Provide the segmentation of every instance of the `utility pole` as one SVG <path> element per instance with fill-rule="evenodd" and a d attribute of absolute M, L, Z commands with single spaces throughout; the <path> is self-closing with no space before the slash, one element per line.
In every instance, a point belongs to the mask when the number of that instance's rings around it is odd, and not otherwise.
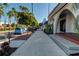
<path fill-rule="evenodd" d="M 49 14 L 49 2 L 48 4 L 48 16 Z M 49 21 L 49 18 L 48 19 Z"/>
<path fill-rule="evenodd" d="M 32 15 L 33 13 L 33 2 L 32 4 Z"/>
<path fill-rule="evenodd" d="M 32 12 L 31 19 L 32 21 L 33 11 L 33 3 L 31 3 L 31 7 L 32 9 L 31 14 Z M 34 32 L 34 26 L 35 25 L 31 24 L 32 30 L 30 31 Z"/>

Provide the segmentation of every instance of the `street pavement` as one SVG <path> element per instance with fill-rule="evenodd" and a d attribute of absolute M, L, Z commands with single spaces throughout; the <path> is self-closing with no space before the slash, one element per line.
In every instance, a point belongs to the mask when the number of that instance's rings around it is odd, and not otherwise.
<path fill-rule="evenodd" d="M 15 52 L 10 55 L 12 56 L 67 56 L 63 50 L 51 39 L 44 33 L 41 31 L 36 31 L 29 39 L 25 41 L 25 43 L 18 48 Z"/>

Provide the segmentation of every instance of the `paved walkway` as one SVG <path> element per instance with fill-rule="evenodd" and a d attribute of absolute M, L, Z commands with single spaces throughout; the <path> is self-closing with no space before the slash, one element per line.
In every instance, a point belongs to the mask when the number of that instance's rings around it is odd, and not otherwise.
<path fill-rule="evenodd" d="M 65 52 L 60 48 L 58 48 L 60 47 L 56 45 L 58 44 L 54 44 L 56 43 L 52 40 L 45 34 L 41 31 L 37 31 L 27 40 L 25 40 L 27 41 L 10 56 L 66 56 Z"/>

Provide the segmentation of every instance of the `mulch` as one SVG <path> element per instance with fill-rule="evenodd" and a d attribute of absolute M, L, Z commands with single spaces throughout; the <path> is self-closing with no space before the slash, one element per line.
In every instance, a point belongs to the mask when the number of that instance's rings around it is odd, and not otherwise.
<path fill-rule="evenodd" d="M 23 36 L 19 36 L 12 40 L 26 40 L 31 36 L 29 35 L 21 35 Z"/>
<path fill-rule="evenodd" d="M 79 35 L 78 37 L 79 34 L 69 33 L 58 33 L 60 34 L 56 34 L 74 43 L 79 45 Z"/>
<path fill-rule="evenodd" d="M 33 34 L 30 32 L 28 33 L 24 33 L 24 34 L 19 36 L 13 39 L 16 40 L 26 40 Z"/>

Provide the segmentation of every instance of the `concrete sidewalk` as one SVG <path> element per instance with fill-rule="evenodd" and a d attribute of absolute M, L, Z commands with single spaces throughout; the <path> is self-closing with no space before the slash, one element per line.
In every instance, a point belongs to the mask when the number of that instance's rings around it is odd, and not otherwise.
<path fill-rule="evenodd" d="M 27 41 L 10 56 L 67 56 L 64 51 L 60 48 L 59 49 L 59 45 L 58 47 L 57 44 L 52 40 L 44 33 L 41 31 L 37 31 L 27 40 L 25 40 Z"/>

